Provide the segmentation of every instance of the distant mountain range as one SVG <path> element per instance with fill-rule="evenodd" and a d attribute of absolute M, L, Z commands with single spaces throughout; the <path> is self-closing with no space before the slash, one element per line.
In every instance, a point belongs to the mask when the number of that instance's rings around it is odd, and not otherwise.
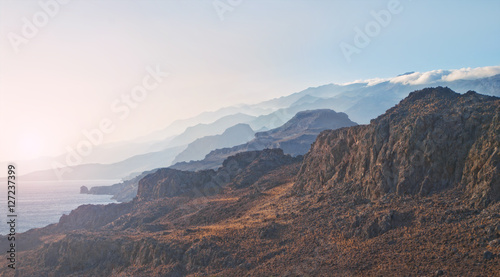
<path fill-rule="evenodd" d="M 64 179 L 71 180 L 88 180 L 132 178 L 144 171 L 151 170 L 160 167 L 165 167 L 169 166 L 177 154 L 185 148 L 181 146 L 166 149 L 162 151 L 152 152 L 135 156 L 119 162 L 111 164 L 84 164 L 66 168 L 58 169 L 63 175 Z M 55 170 L 50 169 L 48 170 L 37 171 L 23 175 L 23 180 L 31 180 L 35 181 L 40 180 L 58 180 L 58 176 Z"/>
<path fill-rule="evenodd" d="M 248 125 L 242 124 L 231 127 L 225 133 L 221 135 L 205 137 L 190 144 L 187 149 L 182 152 L 178 156 L 196 155 L 209 149 L 216 149 L 212 151 L 203 159 L 198 161 L 181 162 L 169 167 L 172 169 L 195 171 L 210 169 L 217 170 L 227 158 L 241 152 L 260 150 L 268 148 L 276 149 L 281 148 L 286 154 L 290 154 L 294 156 L 305 154 L 310 148 L 317 136 L 320 132 L 329 129 L 335 129 L 358 125 L 350 120 L 345 113 L 337 113 L 331 110 L 315 110 L 300 112 L 282 126 L 265 132 L 256 133 L 254 139 L 246 143 L 232 147 L 219 149 L 216 148 L 216 144 L 226 143 L 225 138 L 230 137 L 234 140 L 233 136 L 248 136 L 253 133 Z M 127 181 L 107 187 L 91 188 L 89 194 L 113 194 L 115 199 L 126 200 L 131 200 L 136 196 L 139 179 L 134 178 L 132 182 Z"/>
<path fill-rule="evenodd" d="M 248 124 L 241 123 L 226 129 L 221 135 L 207 136 L 197 139 L 188 145 L 187 148 L 176 156 L 172 163 L 174 164 L 179 162 L 188 161 L 194 161 L 203 159 L 208 154 L 210 150 L 234 146 L 245 143 L 253 138 L 255 133 Z"/>
<path fill-rule="evenodd" d="M 255 117 L 240 113 L 239 113 L 228 116 L 225 116 L 211 123 L 207 124 L 203 124 L 201 123 L 191 127 L 187 127 L 185 131 L 178 135 L 167 141 L 157 143 L 151 146 L 151 150 L 157 151 L 165 149 L 170 147 L 177 146 L 184 146 L 195 141 L 200 138 L 222 134 L 224 132 L 229 128 L 238 124 L 247 123 L 255 119 Z"/>
<path fill-rule="evenodd" d="M 185 163 L 178 163 L 171 166 L 171 168 L 194 171 L 205 169 L 217 169 L 226 158 L 240 152 L 248 151 L 261 150 L 268 148 L 282 148 L 285 154 L 290 154 L 294 156 L 306 154 L 310 147 L 320 132 L 329 129 L 335 129 L 358 125 L 351 121 L 345 113 L 338 113 L 332 110 L 321 109 L 319 110 L 305 111 L 299 112 L 290 120 L 280 127 L 268 131 L 256 133 L 254 139 L 244 144 L 229 148 L 217 149 L 210 152 L 203 160 Z"/>
<path fill-rule="evenodd" d="M 227 158 L 217 170 L 184 171 L 170 168 L 162 168 L 138 177 L 138 195 L 131 202 L 103 205 L 84 205 L 61 217 L 58 223 L 16 235 L 17 252 L 22 256 L 21 276 L 185 276 L 404 276 L 410 274 L 422 276 L 497 276 L 499 271 L 500 235 L 500 98 L 478 94 L 472 90 L 461 95 L 448 88 L 437 87 L 415 91 L 366 125 L 359 125 L 320 132 L 306 155 L 293 157 L 278 149 L 241 152 Z M 294 132 L 324 125 L 331 114 L 348 122 L 346 115 L 329 111 L 301 112 L 286 125 L 255 137 L 292 136 Z M 5 259 L 0 270 L 2 277 L 11 272 Z M 9 252 L 9 244 L 0 244 L 0 251 Z"/>
<path fill-rule="evenodd" d="M 446 86 L 462 94 L 469 90 L 476 90 L 488 95 L 499 96 L 500 86 L 500 75 L 487 76 L 484 72 L 499 72 L 498 67 L 486 67 L 488 68 L 452 70 L 437 70 L 423 73 L 415 72 L 409 72 L 392 78 L 361 81 L 345 84 L 331 84 L 307 89 L 293 94 L 251 105 L 243 105 L 223 108 L 216 111 L 203 113 L 193 118 L 176 121 L 165 128 L 129 141 L 101 145 L 93 149 L 92 155 L 88 156 L 78 168 L 94 168 L 86 164 L 98 164 L 109 165 L 123 162 L 133 157 L 162 152 L 165 156 L 160 166 L 170 165 L 177 155 L 186 149 L 190 143 L 207 136 L 221 135 L 226 129 L 240 123 L 247 124 L 256 132 L 265 131 L 279 127 L 289 120 L 299 112 L 307 110 L 328 109 L 346 113 L 351 120 L 360 124 L 366 124 L 392 106 L 396 104 L 412 91 L 431 86 Z M 65 154 L 57 157 L 47 157 L 40 159 L 28 161 L 15 161 L 24 168 L 24 172 L 30 172 L 51 169 L 54 161 L 64 165 Z M 83 174 L 77 176 L 84 178 L 113 178 L 120 174 L 118 169 L 115 174 L 106 175 L 105 171 L 101 174 Z M 132 169 L 123 171 L 139 174 L 143 168 L 137 167 L 136 171 Z M 186 156 L 186 158 L 179 157 L 175 162 L 199 158 Z M 212 149 L 208 146 L 200 152 L 207 153 L 217 148 Z M 237 139 L 229 144 L 236 145 L 242 142 Z M 72 178 L 76 176 L 63 176 L 63 178 Z"/>
<path fill-rule="evenodd" d="M 424 196 L 447 189 L 457 188 L 463 190 L 469 202 L 473 205 L 483 207 L 500 200 L 500 154 L 498 150 L 500 146 L 500 98 L 482 95 L 472 91 L 460 95 L 448 88 L 436 87 L 413 92 L 398 104 L 375 119 L 369 124 L 338 130 L 329 130 L 320 134 L 306 157 L 297 177 L 294 189 L 299 193 L 313 193 L 323 186 L 335 187 L 339 191 L 358 191 L 360 196 L 372 200 L 390 193 L 402 196 L 407 195 L 419 195 Z"/>

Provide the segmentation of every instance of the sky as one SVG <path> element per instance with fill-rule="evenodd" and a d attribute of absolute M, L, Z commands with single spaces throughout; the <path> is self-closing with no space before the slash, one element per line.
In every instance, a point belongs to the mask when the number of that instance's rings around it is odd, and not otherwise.
<path fill-rule="evenodd" d="M 241 103 L 254 103 L 300 91 L 307 88 L 332 83 L 343 83 L 366 79 L 395 77 L 401 73 L 500 65 L 500 1 L 438 1 L 412 0 L 356 1 L 234 0 L 196 1 L 58 0 L 17 1 L 0 0 L 0 125 L 3 130 L 0 139 L 0 161 L 25 159 L 63 154 L 67 145 L 73 145 L 82 139 L 82 134 L 97 129 L 103 131 L 103 142 L 114 142 L 132 139 L 165 127 L 176 119 L 187 118 L 203 112 Z"/>

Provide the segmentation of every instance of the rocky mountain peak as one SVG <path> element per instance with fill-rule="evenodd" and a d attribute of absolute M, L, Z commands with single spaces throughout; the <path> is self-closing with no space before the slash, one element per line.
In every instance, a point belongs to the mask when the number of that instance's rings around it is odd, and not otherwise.
<path fill-rule="evenodd" d="M 356 123 L 351 121 L 345 113 L 338 113 L 329 109 L 320 109 L 316 110 L 308 110 L 299 112 L 291 119 L 282 126 L 269 131 L 256 133 L 256 137 L 267 137 L 267 136 L 279 138 L 284 138 L 290 136 L 295 136 L 300 133 L 306 131 L 311 131 L 319 129 L 323 130 L 327 128 L 330 129 L 335 129 L 348 126 L 353 126 L 357 125 Z"/>
<path fill-rule="evenodd" d="M 500 99 L 471 92 L 462 95 L 454 92 L 448 88 L 438 87 L 413 92 L 398 104 L 374 120 L 368 125 L 322 132 L 305 158 L 295 186 L 297 191 L 306 192 L 325 186 L 338 189 L 372 199 L 391 193 L 400 195 L 409 194 L 427 195 L 433 192 L 451 188 L 463 189 L 474 204 L 483 206 L 500 199 L 500 181 L 496 176 L 500 176 Z"/>
<path fill-rule="evenodd" d="M 405 118 L 412 119 L 408 115 L 416 116 L 426 114 L 441 114 L 445 111 L 462 112 L 458 109 L 467 109 L 471 104 L 492 101 L 499 98 L 493 96 L 481 95 L 474 91 L 469 91 L 463 95 L 455 92 L 449 88 L 445 87 L 436 87 L 434 88 L 427 88 L 412 92 L 398 104 L 390 109 L 385 113 L 376 118 L 375 121 L 386 120 L 390 120 L 394 122 Z"/>
<path fill-rule="evenodd" d="M 416 92 L 370 124 L 321 132 L 304 159 L 287 155 L 280 149 L 268 149 L 238 153 L 227 158 L 218 169 L 193 172 L 170 169 L 161 169 L 140 177 L 138 199 L 127 203 L 100 205 L 84 205 L 61 217 L 59 223 L 17 234 L 16 247 L 22 257 L 18 271 L 20 276 L 199 276 L 208 274 L 222 276 L 329 276 L 333 275 L 360 276 L 391 276 L 412 273 L 423 276 L 497 276 L 500 268 L 500 225 L 498 221 L 500 210 L 500 99 L 469 92 L 461 96 L 443 87 Z M 5 259 L 0 275 L 6 276 L 12 273 Z M 0 250 L 7 254 L 9 245 L 2 244 Z"/>

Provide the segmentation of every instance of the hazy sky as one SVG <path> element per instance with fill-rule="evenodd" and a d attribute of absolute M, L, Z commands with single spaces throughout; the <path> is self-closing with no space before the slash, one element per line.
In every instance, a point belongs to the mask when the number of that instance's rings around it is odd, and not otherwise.
<path fill-rule="evenodd" d="M 178 1 L 84 1 L 74 0 L 62 5 L 56 0 L 16 1 L 0 0 L 0 124 L 2 131 L 0 142 L 1 161 L 64 153 L 65 145 L 71 145 L 82 139 L 82 131 L 97 128 L 103 119 L 110 118 L 115 129 L 104 137 L 107 142 L 134 138 L 164 127 L 176 119 L 189 117 L 204 111 L 240 103 L 253 103 L 299 91 L 311 86 L 379 77 L 390 77 L 406 72 L 500 65 L 500 1 L 427 1 L 421 0 L 347 1 L 260 1 L 256 0 Z M 133 89 L 144 90 L 143 81 L 148 88 L 130 106 L 124 106 Z M 355 39 L 358 28 L 373 35 L 369 40 Z M 340 45 L 349 45 L 357 49 L 346 58 Z M 371 25 L 376 16 L 380 17 L 379 29 Z M 163 73 L 151 75 L 150 70 L 170 73 L 162 77 Z M 158 77 L 163 81 L 156 86 Z"/>

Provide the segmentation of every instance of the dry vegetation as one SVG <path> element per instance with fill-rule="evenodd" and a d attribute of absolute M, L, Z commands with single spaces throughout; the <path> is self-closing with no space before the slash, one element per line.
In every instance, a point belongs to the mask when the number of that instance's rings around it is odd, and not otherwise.
<path fill-rule="evenodd" d="M 81 253 L 77 256 L 102 253 L 99 259 L 94 260 L 95 266 L 74 274 L 61 270 L 67 261 L 59 262 L 53 275 L 49 266 L 43 271 L 46 276 L 92 276 L 111 274 L 118 276 L 373 276 L 433 276 L 441 270 L 445 276 L 499 276 L 500 268 L 500 219 L 500 202 L 479 211 L 463 204 L 462 193 L 458 191 L 448 191 L 425 197 L 387 197 L 373 202 L 348 196 L 340 196 L 334 189 L 300 197 L 292 196 L 292 182 L 277 186 L 268 182 L 268 190 L 263 183 L 263 190 L 256 195 L 253 187 L 230 190 L 221 195 L 187 201 L 150 222 L 149 226 L 161 226 L 159 230 L 142 231 L 124 228 L 118 224 L 108 225 L 98 232 L 74 231 L 67 235 L 44 236 L 43 241 L 54 247 L 45 247 L 45 251 L 28 251 L 22 254 L 22 272 L 35 276 L 40 270 L 29 265 L 40 265 L 40 258 L 50 255 L 50 251 L 61 251 L 60 245 L 71 245 L 78 246 L 94 244 L 96 248 L 103 247 L 94 253 Z M 110 265 L 100 259 L 110 256 L 120 262 Z M 113 253 L 105 252 L 115 248 L 128 250 L 121 252 L 115 249 Z M 485 256 L 485 251 L 492 252 L 492 257 Z M 134 214 L 127 214 L 128 219 L 134 218 Z M 197 207 L 196 212 L 186 207 Z M 75 243 L 75 236 L 82 239 Z"/>
<path fill-rule="evenodd" d="M 402 103 L 416 109 L 428 109 L 435 113 L 454 103 L 450 99 L 461 96 L 459 104 L 466 107 L 472 102 L 484 116 L 478 119 L 486 131 L 475 131 L 467 149 L 459 149 L 460 143 L 444 140 L 440 118 L 432 116 L 430 121 L 422 120 L 423 134 L 438 134 L 428 142 L 443 150 L 441 143 L 453 143 L 451 151 L 469 153 L 456 155 L 458 167 L 450 168 L 448 161 L 416 164 L 410 159 L 400 158 L 400 164 L 411 164 L 398 170 L 369 167 L 365 172 L 374 171 L 372 175 L 365 174 L 362 169 L 369 161 L 365 158 L 373 154 L 373 161 L 392 163 L 389 150 L 387 156 L 377 156 L 368 142 L 353 135 L 345 136 L 355 144 L 349 148 L 341 136 L 362 129 L 375 129 L 364 138 L 372 136 L 377 141 L 388 125 L 383 116 L 377 119 L 385 124 L 322 133 L 303 163 L 274 151 L 264 151 L 232 157 L 234 169 L 231 173 L 238 182 L 227 183 L 219 193 L 193 199 L 184 190 L 170 198 L 158 193 L 151 199 L 139 199 L 131 203 L 101 207 L 81 207 L 57 224 L 19 235 L 20 248 L 18 276 L 488 276 L 500 276 L 500 208 L 498 180 L 499 156 L 496 146 L 500 142 L 484 138 L 498 138 L 500 100 L 471 94 L 456 96 L 448 90 L 441 94 L 438 89 L 414 93 L 411 100 Z M 164 171 L 159 179 L 149 177 L 148 186 L 161 192 L 163 180 L 182 175 L 177 171 Z M 402 191 L 400 183 L 384 178 L 394 176 L 392 172 L 409 172 Z M 388 111 L 406 120 L 404 131 L 411 120 L 406 118 L 401 104 Z M 380 143 L 379 148 L 384 149 L 399 144 L 386 142 L 403 136 L 391 132 L 391 137 Z M 420 97 L 435 101 L 434 96 L 445 99 L 440 104 L 422 105 Z M 425 171 L 431 168 L 434 173 L 432 177 L 418 175 L 417 170 Z M 0 261 L 2 276 L 9 276 L 4 259 Z M 465 127 L 474 116 L 461 115 Z M 488 112 L 483 111 L 479 101 L 488 101 Z M 184 181 L 168 183 L 174 188 L 182 187 Z M 358 183 L 339 183 L 340 176 L 345 180 L 358 180 Z M 455 172 L 450 179 L 442 180 L 448 172 Z M 460 128 L 456 128 L 455 135 L 461 137 Z M 389 192 L 380 187 L 385 181 Z M 409 138 L 405 143 L 412 145 L 415 141 Z M 366 194 L 369 185 L 376 189 Z M 411 148 L 395 149 L 402 153 Z M 183 174 L 197 177 L 196 173 Z M 466 175 L 473 170 L 474 176 Z"/>

